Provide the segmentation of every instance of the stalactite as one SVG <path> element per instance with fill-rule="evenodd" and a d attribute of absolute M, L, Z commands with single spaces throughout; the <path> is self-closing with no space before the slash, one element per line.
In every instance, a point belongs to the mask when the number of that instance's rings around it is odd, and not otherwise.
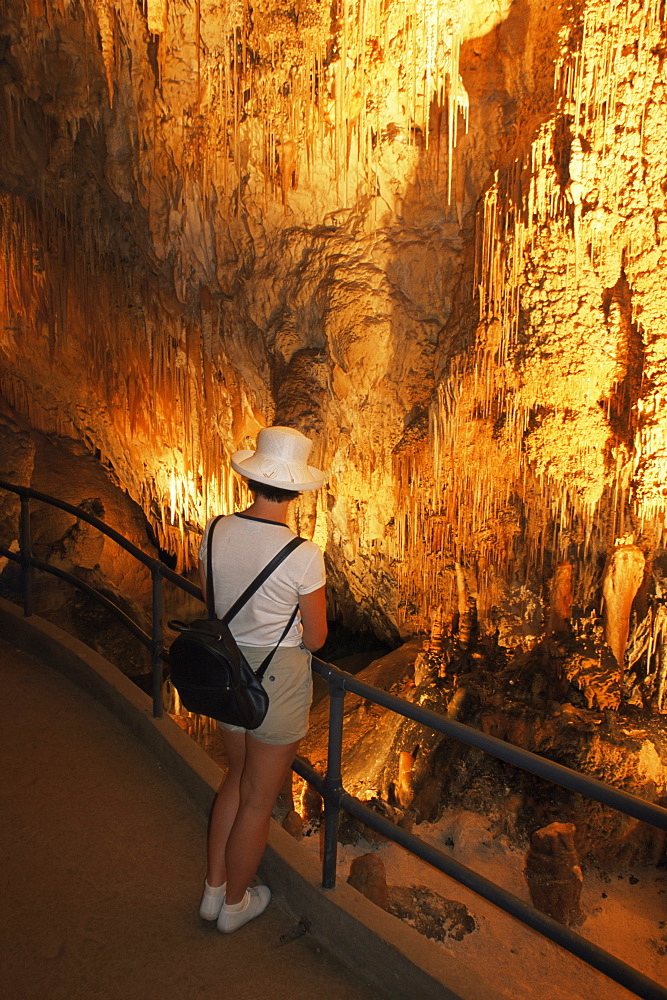
<path fill-rule="evenodd" d="M 667 433 L 664 428 L 664 392 L 648 392 L 637 404 L 635 452 L 630 461 L 613 441 L 612 427 L 600 420 L 598 397 L 592 396 L 588 410 L 581 402 L 587 386 L 576 371 L 592 364 L 600 368 L 600 395 L 608 397 L 615 377 L 613 364 L 605 364 L 606 351 L 623 350 L 604 341 L 604 327 L 596 317 L 598 348 L 582 343 L 580 360 L 570 354 L 574 380 L 570 388 L 565 364 L 560 382 L 544 393 L 527 366 L 559 350 L 559 336 L 548 338 L 549 315 L 571 336 L 580 320 L 581 305 L 617 282 L 621 259 L 645 261 L 637 270 L 655 267 L 654 229 L 648 212 L 627 203 L 632 164 L 641 152 L 651 93 L 659 68 L 655 53 L 664 30 L 665 10 L 652 0 L 634 4 L 621 0 L 611 5 L 586 4 L 580 35 L 562 33 L 563 55 L 555 71 L 556 115 L 540 127 L 526 157 L 519 152 L 513 165 L 497 171 L 482 200 L 475 245 L 475 272 L 480 321 L 468 359 L 452 358 L 430 411 L 429 434 L 433 466 L 432 493 L 422 504 L 422 516 L 434 516 L 454 526 L 449 558 L 484 562 L 486 579 L 508 575 L 515 555 L 511 525 L 523 548 L 526 574 L 542 575 L 546 557 L 564 561 L 569 556 L 573 538 L 581 537 L 575 599 L 589 601 L 600 580 L 588 568 L 613 540 L 632 503 L 640 531 L 648 532 L 653 544 L 663 544 L 665 495 L 660 470 L 667 467 Z M 559 126 L 571 137 L 568 174 L 555 169 Z M 541 463 L 540 455 L 554 454 L 557 427 L 568 463 Z M 595 528 L 613 496 L 614 517 L 606 537 Z M 604 447 L 612 449 L 611 471 L 602 459 Z M 619 145 L 619 119 L 628 138 L 626 147 Z M 636 220 L 622 229 L 618 213 Z M 427 594 L 437 604 L 437 587 L 427 586 Z M 633 480 L 630 468 L 647 469 Z M 625 45 L 629 37 L 638 37 L 636 48 Z M 429 546 L 422 545 L 422 559 L 429 559 Z M 543 365 L 549 378 L 557 365 Z M 543 434 L 546 444 L 530 445 Z M 642 316 L 632 315 L 641 330 Z"/>
<path fill-rule="evenodd" d="M 190 387 L 194 377 L 195 353 L 184 352 L 185 371 L 176 363 L 166 339 L 148 336 L 145 320 L 127 313 L 123 302 L 124 284 L 104 275 L 108 250 L 99 251 L 70 238 L 49 250 L 51 220 L 31 213 L 23 199 L 5 195 L 0 202 L 0 243 L 3 248 L 0 281 L 4 289 L 3 315 L 21 317 L 27 326 L 45 327 L 60 366 L 85 373 L 87 392 L 98 393 L 113 421 L 108 427 L 91 425 L 85 407 L 81 405 L 73 421 L 65 417 L 68 400 L 49 400 L 48 405 L 8 369 L 1 374 L 0 390 L 16 411 L 25 414 L 33 427 L 48 434 L 64 434 L 84 440 L 92 452 L 118 456 L 118 439 L 156 441 L 158 432 L 173 442 L 182 438 L 183 427 L 191 428 L 186 435 L 187 448 L 162 456 L 127 454 L 117 470 L 153 521 L 156 501 L 158 509 L 169 508 L 170 526 L 164 516 L 156 526 L 161 545 L 176 554 L 178 568 L 188 569 L 196 559 L 198 536 L 185 531 L 188 524 L 203 525 L 212 511 L 230 511 L 234 493 L 227 473 L 219 471 L 228 465 L 226 446 L 217 436 L 199 456 Z M 154 489 L 146 492 L 135 477 L 149 461 L 154 463 Z M 157 407 L 149 405 L 141 372 L 152 372 L 154 380 L 152 398 Z M 96 334 L 82 341 L 67 335 L 69 331 L 95 330 Z M 10 331 L 5 324 L 2 343 L 9 359 L 14 355 L 7 342 Z M 209 416 L 220 407 L 220 390 L 209 402 Z M 64 256 L 72 269 L 65 273 L 60 262 Z M 173 391 L 167 390 L 167 379 L 175 379 Z M 110 354 L 115 358 L 112 370 L 107 366 Z M 199 479 L 207 483 L 205 491 L 198 487 Z M 52 391 L 58 393 L 57 380 Z"/>
<path fill-rule="evenodd" d="M 408 75 L 404 77 L 405 131 L 411 143 L 419 132 L 429 148 L 429 121 L 431 98 L 448 95 L 449 191 L 451 187 L 452 156 L 460 112 L 467 129 L 467 99 L 458 70 L 460 0 L 448 0 L 449 17 L 442 17 L 439 4 L 416 0 L 410 11 L 369 0 L 343 0 L 337 7 L 333 36 L 328 10 L 305 5 L 294 19 L 276 9 L 251 8 L 245 1 L 216 14 L 228 39 L 218 47 L 217 116 L 224 131 L 230 124 L 231 160 L 238 165 L 247 128 L 257 128 L 262 134 L 260 148 L 265 151 L 266 177 L 271 193 L 284 203 L 290 189 L 328 163 L 334 162 L 334 178 L 342 204 L 356 200 L 373 178 L 378 128 L 368 113 L 370 54 L 377 49 L 386 53 L 390 42 L 399 49 L 392 59 L 403 58 Z M 394 86 L 394 61 L 388 61 L 382 80 L 383 62 L 375 58 L 371 69 L 377 80 L 375 102 Z M 156 14 L 149 4 L 148 13 L 150 30 L 161 30 L 156 22 L 163 5 L 156 5 Z M 337 60 L 323 53 L 334 51 L 334 42 L 339 47 Z M 223 180 L 228 166 L 225 156 L 222 165 Z"/>
<path fill-rule="evenodd" d="M 457 0 L 388 4 L 379 0 L 342 0 L 333 7 L 298 2 L 292 10 L 241 0 L 222 6 L 146 0 L 145 13 L 129 0 L 95 0 L 103 48 L 100 56 L 94 17 L 88 18 L 88 94 L 101 86 L 136 112 L 127 149 L 107 132 L 109 161 L 130 157 L 148 227 L 140 251 L 153 271 L 142 284 L 142 266 L 108 245 L 111 223 L 68 192 L 37 206 L 13 199 L 11 224 L 3 227 L 6 342 L 13 348 L 27 325 L 95 385 L 75 416 L 78 432 L 116 460 L 152 518 L 155 510 L 164 547 L 193 551 L 186 529 L 233 502 L 234 483 L 222 470 L 229 451 L 258 421 L 228 414 L 232 398 L 270 419 L 270 404 L 260 403 L 267 356 L 234 383 L 224 346 L 239 336 L 223 307 L 257 265 L 258 246 L 256 206 L 268 233 L 277 205 L 294 224 L 294 246 L 325 217 L 334 242 L 355 226 L 355 237 L 389 210 L 378 194 L 378 174 L 401 164 L 400 182 L 450 172 L 438 187 L 446 217 L 457 133 L 467 125 L 468 104 L 459 67 L 464 5 Z M 344 462 L 360 477 L 362 497 L 349 550 L 373 580 L 396 575 L 396 620 L 429 624 L 429 608 L 442 604 L 456 580 L 455 561 L 473 567 L 481 614 L 515 570 L 525 580 L 560 561 L 577 559 L 573 601 L 588 597 L 599 583 L 592 566 L 636 513 L 638 531 L 655 532 L 664 503 L 658 464 L 667 447 L 658 359 L 647 356 L 646 379 L 636 405 L 634 440 L 619 445 L 607 435 L 612 392 L 589 398 L 589 423 L 568 435 L 586 387 L 577 367 L 618 349 L 613 336 L 586 344 L 554 388 L 545 358 L 562 352 L 561 332 L 586 323 L 584 304 L 602 300 L 600 289 L 614 287 L 622 259 L 644 281 L 659 222 L 641 228 L 627 203 L 620 128 L 638 136 L 630 153 L 638 165 L 651 137 L 651 95 L 664 16 L 656 2 L 584 3 L 584 22 L 562 38 L 562 57 L 555 74 L 556 115 L 539 125 L 532 141 L 503 159 L 482 200 L 474 250 L 480 324 L 449 345 L 455 317 L 438 336 L 438 362 L 447 372 L 435 390 L 427 437 L 394 456 L 394 424 L 402 415 L 397 401 L 367 455 L 351 445 Z M 71 144 L 83 128 L 105 131 L 96 111 L 76 104 L 62 127 Z M 18 93 L 7 98 L 7 137 L 15 152 L 25 108 Z M 146 451 L 145 492 L 122 449 L 137 438 Z M 47 37 L 38 19 L 26 12 L 35 60 Z M 632 317 L 647 348 L 646 311 L 638 294 Z M 135 195 L 121 178 L 114 193 L 122 210 Z M 327 337 L 329 319 L 317 320 L 307 336 Z M 599 383 L 609 388 L 619 377 L 612 360 Z M 163 308 L 173 265 L 174 303 Z M 132 314 L 129 301 L 143 301 L 144 317 Z M 546 374 L 528 385 L 530 364 Z M 624 51 L 625 37 L 637 36 L 636 50 Z M 14 389 L 23 410 L 35 405 Z M 409 484 L 395 500 L 394 483 Z M 385 253 L 376 235 L 372 253 Z M 598 304 L 597 326 L 606 323 Z"/>
<path fill-rule="evenodd" d="M 115 12 L 112 0 L 93 0 L 94 7 L 98 22 L 109 100 L 109 105 L 113 108 L 116 67 L 116 36 Z"/>
<path fill-rule="evenodd" d="M 168 4 L 168 0 L 145 0 L 146 6 L 146 18 L 149 30 L 155 34 L 162 34 L 166 29 L 167 23 Z"/>

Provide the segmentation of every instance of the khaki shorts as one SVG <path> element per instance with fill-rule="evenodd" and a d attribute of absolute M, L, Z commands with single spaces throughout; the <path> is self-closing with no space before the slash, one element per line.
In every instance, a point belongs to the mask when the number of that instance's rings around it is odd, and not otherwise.
<path fill-rule="evenodd" d="M 228 732 L 237 733 L 247 732 L 255 739 L 265 744 L 283 745 L 298 741 L 305 736 L 308 729 L 310 707 L 312 700 L 312 688 L 311 655 L 304 645 L 287 647 L 279 646 L 271 661 L 262 681 L 262 685 L 269 695 L 269 707 L 263 722 L 257 729 L 249 730 L 236 726 L 219 722 L 219 728 Z M 252 669 L 256 671 L 272 648 L 238 645 Z"/>

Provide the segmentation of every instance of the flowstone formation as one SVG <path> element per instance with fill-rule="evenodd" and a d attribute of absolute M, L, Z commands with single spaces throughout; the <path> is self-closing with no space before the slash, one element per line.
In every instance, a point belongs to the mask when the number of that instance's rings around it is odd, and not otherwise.
<path fill-rule="evenodd" d="M 3 0 L 0 4 L 0 209 L 1 271 L 0 386 L 8 404 L 41 432 L 80 440 L 145 511 L 161 547 L 189 568 L 207 515 L 238 500 L 227 457 L 270 421 L 293 423 L 316 440 L 314 463 L 332 472 L 326 492 L 303 503 L 295 523 L 327 549 L 332 615 L 393 641 L 473 613 L 503 648 L 530 655 L 554 614 L 572 634 L 562 670 L 594 710 L 619 707 L 623 698 L 639 709 L 664 712 L 667 680 L 664 609 L 667 346 L 664 321 L 666 11 L 656 0 L 583 0 L 566 8 L 552 0 L 445 0 L 227 3 L 113 0 Z M 561 571 L 560 604 L 549 596 Z"/>

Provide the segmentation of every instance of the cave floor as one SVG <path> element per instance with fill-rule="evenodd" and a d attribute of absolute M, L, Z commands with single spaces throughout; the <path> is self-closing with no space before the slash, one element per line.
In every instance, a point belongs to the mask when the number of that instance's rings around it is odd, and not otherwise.
<path fill-rule="evenodd" d="M 0 827 L 0 936 L 3 942 L 0 965 L 3 994 L 13 1000 L 93 1000 L 126 1000 L 130 996 L 156 1000 L 179 996 L 241 996 L 246 1000 L 266 998 L 302 1000 L 334 995 L 353 1000 L 369 1000 L 377 994 L 319 949 L 307 935 L 280 946 L 279 938 L 293 929 L 293 920 L 273 901 L 265 915 L 227 939 L 200 921 L 197 912 L 204 871 L 206 819 L 150 753 L 109 712 L 58 673 L 0 640 L 0 687 L 3 709 L 0 737 L 4 766 L 0 797 L 3 821 Z"/>

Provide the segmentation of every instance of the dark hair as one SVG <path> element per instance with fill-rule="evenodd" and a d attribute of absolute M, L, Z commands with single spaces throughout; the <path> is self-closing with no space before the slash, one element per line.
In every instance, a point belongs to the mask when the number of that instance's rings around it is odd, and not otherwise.
<path fill-rule="evenodd" d="M 298 491 L 292 491 L 275 487 L 252 480 L 247 480 L 247 484 L 249 489 L 254 496 L 259 496 L 267 500 L 278 503 L 286 501 L 291 501 L 297 498 L 301 495 Z"/>

